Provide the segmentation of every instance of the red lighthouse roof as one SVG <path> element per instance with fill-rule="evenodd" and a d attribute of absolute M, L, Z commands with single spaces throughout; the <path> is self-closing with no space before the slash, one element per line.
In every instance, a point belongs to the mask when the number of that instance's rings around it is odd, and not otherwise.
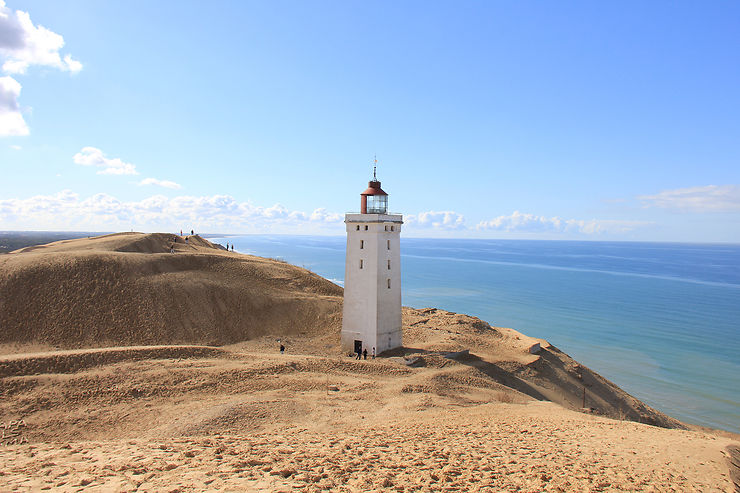
<path fill-rule="evenodd" d="M 368 187 L 361 195 L 367 196 L 370 195 L 386 195 L 388 194 L 381 189 L 381 182 L 376 180 L 369 181 Z"/>

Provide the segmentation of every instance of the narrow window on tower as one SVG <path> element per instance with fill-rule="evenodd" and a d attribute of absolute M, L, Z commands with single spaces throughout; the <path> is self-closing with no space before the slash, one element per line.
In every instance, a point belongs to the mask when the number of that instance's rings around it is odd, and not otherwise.
<path fill-rule="evenodd" d="M 392 233 L 394 231 L 394 227 L 392 224 L 391 229 Z"/>
<path fill-rule="evenodd" d="M 365 225 L 364 228 L 367 232 L 368 229 L 368 225 Z"/>
<path fill-rule="evenodd" d="M 390 250 L 390 240 L 387 240 L 387 250 Z"/>
<path fill-rule="evenodd" d="M 387 260 L 387 269 L 390 270 L 391 268 L 391 260 Z"/>
<path fill-rule="evenodd" d="M 385 231 L 388 231 L 388 227 L 386 224 L 385 229 Z"/>
<path fill-rule="evenodd" d="M 356 230 L 360 230 L 360 225 L 357 225 L 356 228 Z"/>
<path fill-rule="evenodd" d="M 360 240 L 360 249 L 364 249 L 364 240 Z"/>
<path fill-rule="evenodd" d="M 363 259 L 360 259 L 359 268 L 362 269 L 363 269 Z"/>
<path fill-rule="evenodd" d="M 391 280 L 389 279 L 387 279 L 387 286 L 389 290 L 391 287 Z"/>

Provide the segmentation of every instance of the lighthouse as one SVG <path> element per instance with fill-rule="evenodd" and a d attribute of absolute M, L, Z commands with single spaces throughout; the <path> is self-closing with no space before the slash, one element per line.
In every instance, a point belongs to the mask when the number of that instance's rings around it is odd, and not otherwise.
<path fill-rule="evenodd" d="M 349 213 L 345 215 L 347 238 L 342 329 L 341 336 L 342 351 L 358 354 L 366 349 L 369 355 L 402 346 L 400 239 L 402 215 L 388 213 L 388 194 L 382 190 L 375 168 L 367 189 L 360 196 L 360 213 Z"/>

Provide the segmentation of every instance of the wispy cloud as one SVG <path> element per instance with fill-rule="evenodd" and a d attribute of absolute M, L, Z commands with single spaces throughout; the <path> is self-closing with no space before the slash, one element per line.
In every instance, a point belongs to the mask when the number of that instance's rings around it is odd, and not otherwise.
<path fill-rule="evenodd" d="M 411 214 L 404 217 L 404 222 L 409 226 L 413 228 L 426 228 L 450 230 L 465 229 L 464 219 L 463 215 L 459 214 L 454 211 L 427 211 L 416 214 Z"/>
<path fill-rule="evenodd" d="M 662 191 L 654 195 L 646 195 L 638 197 L 645 207 L 655 207 L 686 212 L 735 212 L 740 211 L 740 185 L 710 185 Z"/>
<path fill-rule="evenodd" d="M 29 134 L 29 129 L 21 113 L 17 99 L 23 86 L 10 76 L 0 77 L 0 136 L 24 136 Z"/>
<path fill-rule="evenodd" d="M 175 182 L 167 180 L 159 180 L 155 178 L 145 178 L 138 184 L 142 186 L 150 185 L 154 185 L 166 188 L 173 189 L 181 189 L 182 187 L 181 185 Z"/>
<path fill-rule="evenodd" d="M 579 233 L 588 235 L 624 233 L 646 226 L 652 223 L 641 221 L 615 220 L 592 219 L 588 220 L 574 219 L 564 219 L 557 217 L 548 217 L 514 211 L 512 214 L 499 216 L 488 221 L 481 221 L 477 226 L 477 230 L 492 230 L 509 232 L 532 233 Z"/>
<path fill-rule="evenodd" d="M 101 193 L 85 198 L 69 190 L 65 190 L 53 195 L 40 195 L 23 199 L 0 199 L 0 220 L 4 224 L 22 229 L 36 228 L 55 229 L 95 229 L 102 230 L 138 228 L 148 230 L 175 230 L 187 225 L 203 230 L 217 231 L 266 232 L 301 232 L 310 226 L 323 225 L 338 235 L 343 229 L 343 215 L 318 208 L 312 212 L 292 211 L 279 204 L 268 207 L 256 206 L 248 202 L 239 202 L 229 195 L 166 197 L 162 195 L 155 195 L 139 201 L 123 201 L 109 194 Z"/>
<path fill-rule="evenodd" d="M 130 163 L 127 163 L 118 158 L 107 158 L 102 150 L 92 147 L 84 147 L 81 151 L 74 155 L 73 159 L 76 164 L 101 168 L 96 174 L 127 175 L 136 175 L 140 174 L 136 170 L 136 166 Z"/>
<path fill-rule="evenodd" d="M 47 66 L 70 72 L 79 72 L 83 65 L 68 54 L 63 56 L 59 53 L 65 44 L 62 36 L 40 25 L 35 26 L 31 20 L 29 13 L 18 10 L 14 12 L 7 7 L 4 0 L 0 0 L 0 54 L 5 60 L 1 68 L 7 73 L 22 74 L 32 65 Z"/>

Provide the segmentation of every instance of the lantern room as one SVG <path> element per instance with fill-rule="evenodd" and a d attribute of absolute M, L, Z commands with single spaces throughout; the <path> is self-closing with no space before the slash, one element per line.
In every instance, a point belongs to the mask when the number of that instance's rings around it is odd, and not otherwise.
<path fill-rule="evenodd" d="M 374 180 L 369 182 L 369 186 L 361 195 L 361 214 L 386 214 L 388 209 L 388 195 L 380 188 L 381 182 Z"/>

